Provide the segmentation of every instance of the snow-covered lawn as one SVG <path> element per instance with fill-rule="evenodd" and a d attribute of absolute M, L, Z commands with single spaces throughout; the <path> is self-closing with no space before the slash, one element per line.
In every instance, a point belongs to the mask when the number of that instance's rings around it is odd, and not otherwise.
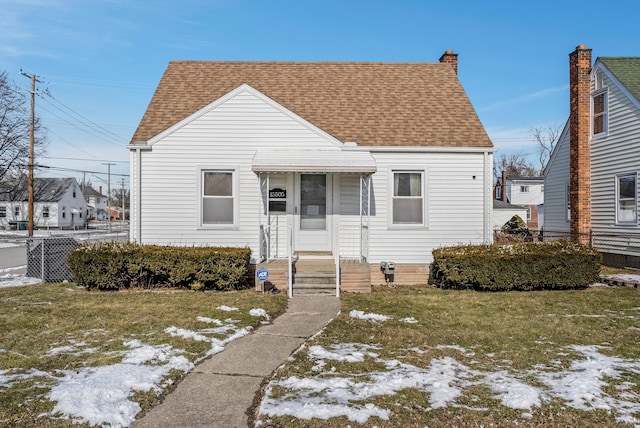
<path fill-rule="evenodd" d="M 0 370 L 0 391 L 19 381 L 43 379 L 53 384 L 46 397 L 55 402 L 55 406 L 49 414 L 40 415 L 41 418 L 68 418 L 74 423 L 87 423 L 98 426 L 126 427 L 131 425 L 141 410 L 140 405 L 131 399 L 134 392 L 155 390 L 158 394 L 169 385 L 165 380 L 171 369 L 189 373 L 195 365 L 184 355 L 185 351 L 166 344 L 156 345 L 147 344 L 136 338 L 123 343 L 129 350 L 122 353 L 122 360 L 118 363 L 106 366 L 88 367 L 77 370 L 58 370 L 50 373 L 34 369 L 26 370 Z M 216 325 L 215 327 L 196 330 L 189 330 L 173 326 L 167 327 L 164 332 L 171 336 L 178 336 L 188 339 L 210 343 L 210 348 L 197 362 L 209 356 L 223 351 L 226 344 L 249 333 L 252 327 L 238 328 L 239 321 L 229 318 L 223 321 L 206 317 L 197 317 L 200 322 Z M 52 348 L 46 353 L 50 355 L 75 354 L 83 354 L 99 352 L 99 348 L 89 347 L 83 342 L 75 342 L 71 345 Z M 214 334 L 227 336 L 222 340 L 210 336 Z M 251 311 L 265 311 L 260 308 L 256 308 Z"/>
<path fill-rule="evenodd" d="M 608 421 L 640 428 L 640 354 L 630 358 L 615 355 L 614 346 L 608 342 L 556 344 L 543 336 L 533 340 L 546 362 L 525 367 L 506 358 L 511 353 L 518 358 L 518 349 L 486 353 L 486 345 L 461 346 L 457 343 L 436 343 L 400 348 L 392 338 L 395 348 L 376 341 L 335 343 L 327 344 L 327 339 L 341 334 L 332 329 L 324 338 L 320 334 L 316 341 L 302 346 L 274 375 L 259 406 L 256 426 L 305 425 L 303 421 L 336 419 L 329 426 L 362 425 L 402 426 L 410 415 L 423 414 L 411 426 L 426 422 L 431 426 L 441 426 L 444 411 L 465 412 L 460 417 L 460 427 L 473 420 L 475 426 L 490 426 L 482 419 L 502 405 L 515 417 L 499 422 L 511 426 L 537 424 L 551 408 L 570 409 L 577 412 L 598 413 Z M 396 312 L 382 313 L 350 308 L 359 306 L 355 299 L 342 318 L 356 333 L 346 337 L 394 334 L 412 337 L 394 327 L 380 334 L 380 329 L 394 320 L 408 324 L 407 329 L 436 329 L 438 324 L 429 320 L 430 314 L 423 312 L 401 317 Z M 637 335 L 629 334 L 640 330 L 640 306 L 617 311 L 604 309 L 602 314 L 540 314 L 552 318 L 558 317 L 582 323 L 597 323 L 600 318 L 625 320 L 628 337 L 636 338 L 629 346 L 638 349 Z M 305 372 L 300 371 L 300 367 L 312 367 Z M 454 320 L 458 314 L 448 313 Z M 451 336 L 461 333 L 452 330 Z"/>
<path fill-rule="evenodd" d="M 396 359 L 383 359 L 376 352 L 377 346 L 357 343 L 334 344 L 328 350 L 320 346 L 303 347 L 299 350 L 316 363 L 308 377 L 295 376 L 270 382 L 259 409 L 260 414 L 269 417 L 286 415 L 301 419 L 326 419 L 343 416 L 353 422 L 364 423 L 374 417 L 388 421 L 393 409 L 366 402 L 380 396 L 394 396 L 407 389 L 416 389 L 427 394 L 430 405 L 421 409 L 426 413 L 432 410 L 450 406 L 465 406 L 459 399 L 467 389 L 480 385 L 490 389 L 502 405 L 520 411 L 521 418 L 529 420 L 533 408 L 556 399 L 563 401 L 567 406 L 586 411 L 602 409 L 614 413 L 618 422 L 640 425 L 640 395 L 637 384 L 625 382 L 615 386 L 616 394 L 611 394 L 605 390 L 610 384 L 607 379 L 619 379 L 629 373 L 640 374 L 640 360 L 607 356 L 601 353 L 602 346 L 570 346 L 560 352 L 573 352 L 576 356 L 568 368 L 552 365 L 523 371 L 505 370 L 488 371 L 482 367 L 462 364 L 454 356 L 432 359 L 426 369 L 402 362 L 402 354 Z M 335 362 L 362 363 L 366 358 L 385 366 L 384 370 L 364 374 L 336 372 Z M 473 356 L 475 352 L 452 346 L 458 352 Z M 491 410 L 486 407 L 466 407 L 470 410 L 485 412 Z M 424 349 L 414 348 L 405 353 L 423 353 Z M 282 388 L 276 398 L 273 393 L 274 387 Z"/>

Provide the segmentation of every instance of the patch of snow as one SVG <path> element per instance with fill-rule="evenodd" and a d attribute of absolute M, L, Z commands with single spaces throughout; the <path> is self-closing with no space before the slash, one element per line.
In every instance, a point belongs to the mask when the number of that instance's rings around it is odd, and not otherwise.
<path fill-rule="evenodd" d="M 418 319 L 417 321 L 414 317 L 408 317 L 400 320 L 402 322 L 412 324 L 418 323 Z"/>
<path fill-rule="evenodd" d="M 13 248 L 20 247 L 20 245 L 15 243 L 7 242 L 0 242 L 0 248 Z"/>
<path fill-rule="evenodd" d="M 222 326 L 223 324 L 220 320 L 206 317 L 201 316 L 197 316 L 199 317 L 196 317 L 197 321 L 203 322 L 206 323 L 211 323 L 215 324 L 219 326 Z"/>
<path fill-rule="evenodd" d="M 362 311 L 356 310 L 352 310 L 349 314 L 350 317 L 369 321 L 375 323 L 379 321 L 386 321 L 392 317 L 373 313 L 365 313 Z"/>
<path fill-rule="evenodd" d="M 251 309 L 249 312 L 250 315 L 256 317 L 262 317 L 266 319 L 267 320 L 271 319 L 270 318 L 266 311 L 264 309 L 260 308 L 253 308 L 255 309 Z"/>
<path fill-rule="evenodd" d="M 30 285 L 40 284 L 42 279 L 29 277 L 21 274 L 14 274 L 8 273 L 0 276 L 0 288 L 4 288 L 21 286 Z M 23 269 L 27 266 L 22 266 L 20 267 L 11 268 L 0 270 L 0 272 L 5 271 Z"/>
<path fill-rule="evenodd" d="M 492 390 L 497 393 L 500 400 L 503 405 L 510 408 L 524 410 L 530 410 L 534 406 L 539 407 L 541 404 L 542 391 L 510 376 L 507 372 L 502 371 L 486 374 L 485 378 L 489 383 Z"/>
<path fill-rule="evenodd" d="M 223 305 L 216 308 L 216 309 L 229 312 L 232 311 L 238 311 L 239 309 L 234 307 L 230 307 L 225 305 Z"/>
<path fill-rule="evenodd" d="M 465 348 L 458 345 L 438 345 L 434 348 L 439 349 L 451 349 L 456 350 L 462 353 L 466 354 L 467 352 L 467 350 Z"/>
<path fill-rule="evenodd" d="M 171 369 L 187 372 L 193 369 L 194 364 L 181 354 L 185 352 L 166 344 L 154 346 L 143 343 L 139 340 L 135 339 L 123 343 L 130 349 L 124 355 L 120 363 L 107 366 L 89 367 L 72 371 L 61 371 L 63 378 L 56 378 L 58 382 L 46 396 L 56 404 L 50 415 L 59 415 L 71 419 L 73 423 L 88 423 L 92 425 L 124 427 L 130 426 L 141 409 L 138 403 L 132 401 L 131 397 L 135 391 L 146 391 L 153 390 L 160 391 L 170 383 L 161 383 Z M 193 331 L 172 326 L 164 330 L 168 334 L 194 340 L 210 342 L 212 347 L 201 359 L 222 351 L 226 344 L 249 333 L 250 328 L 237 329 L 234 325 L 227 325 L 225 332 L 234 331 L 224 339 L 210 338 L 204 335 L 203 330 Z M 4 372 L 0 372 L 0 387 L 8 376 Z"/>

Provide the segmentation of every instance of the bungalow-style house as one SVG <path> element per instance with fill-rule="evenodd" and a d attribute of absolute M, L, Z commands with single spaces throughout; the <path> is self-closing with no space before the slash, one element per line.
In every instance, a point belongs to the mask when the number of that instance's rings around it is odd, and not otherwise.
<path fill-rule="evenodd" d="M 65 229 L 84 228 L 86 224 L 86 214 L 87 206 L 80 187 L 74 178 L 35 178 L 33 186 L 34 192 L 34 215 L 33 224 L 35 228 L 58 228 Z M 26 180 L 21 180 L 13 191 L 0 194 L 0 228 L 22 228 L 28 220 L 28 189 Z"/>
<path fill-rule="evenodd" d="M 526 209 L 525 217 L 521 218 L 526 221 L 529 230 L 536 231 L 541 230 L 544 220 L 544 177 L 509 177 L 503 170 L 502 180 L 496 183 L 494 189 L 494 195 L 495 199 L 515 205 L 523 207 Z"/>
<path fill-rule="evenodd" d="M 101 185 L 98 192 L 90 186 L 84 186 L 83 192 L 87 205 L 87 220 L 95 220 L 102 221 L 107 220 L 108 205 L 107 196 L 102 194 L 102 189 Z"/>
<path fill-rule="evenodd" d="M 604 263 L 615 266 L 640 268 L 640 227 L 638 223 L 638 174 L 640 170 L 640 57 L 598 57 L 592 67 L 591 50 L 580 44 L 570 55 L 570 115 L 545 171 L 545 237 L 570 237 L 592 244 L 603 253 Z"/>
<path fill-rule="evenodd" d="M 491 182 L 494 148 L 457 77 L 457 54 L 447 50 L 438 63 L 238 62 L 171 61 L 128 147 L 131 154 L 131 240 L 145 244 L 238 246 L 252 249 L 251 263 L 266 266 L 271 274 L 268 280 L 279 288 L 302 284 L 303 261 L 310 259 L 343 262 L 336 282 L 346 291 L 369 291 L 371 283 L 383 283 L 391 277 L 400 283 L 426 283 L 433 248 L 461 243 L 488 243 L 492 241 Z M 277 272 L 278 266 L 287 266 L 291 255 L 293 275 Z M 380 269 L 381 262 L 389 262 L 387 273 Z M 358 274 L 348 274 L 357 265 Z"/>

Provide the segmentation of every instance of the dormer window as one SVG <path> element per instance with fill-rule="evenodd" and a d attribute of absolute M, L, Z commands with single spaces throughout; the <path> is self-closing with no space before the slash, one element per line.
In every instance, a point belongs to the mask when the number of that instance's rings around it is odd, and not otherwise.
<path fill-rule="evenodd" d="M 594 136 L 606 134 L 608 131 L 608 91 L 605 89 L 597 93 L 592 96 L 592 135 Z"/>

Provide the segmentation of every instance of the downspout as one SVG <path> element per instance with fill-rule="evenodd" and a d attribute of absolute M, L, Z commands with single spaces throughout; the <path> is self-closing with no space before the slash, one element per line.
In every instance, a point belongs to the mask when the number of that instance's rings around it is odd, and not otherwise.
<path fill-rule="evenodd" d="M 484 183 L 483 187 L 484 207 L 483 220 L 484 218 L 483 231 L 483 242 L 486 246 L 492 242 L 491 223 L 493 202 L 492 204 L 493 197 L 488 196 L 492 195 L 491 182 L 492 184 L 490 161 L 492 157 L 489 152 L 485 151 L 483 154 L 483 177 Z M 505 188 L 503 188 L 502 190 L 504 195 Z"/>
<path fill-rule="evenodd" d="M 131 226 L 129 240 L 137 243 L 141 243 L 141 204 L 142 200 L 141 195 L 141 189 L 142 185 L 141 180 L 141 173 L 142 169 L 141 164 L 141 154 L 143 150 L 151 151 L 151 145 L 150 147 L 145 140 L 141 142 L 134 142 L 126 147 L 132 152 L 136 152 L 132 155 L 135 164 L 135 168 L 132 164 L 130 172 L 134 179 L 132 185 L 135 184 L 135 224 Z"/>

